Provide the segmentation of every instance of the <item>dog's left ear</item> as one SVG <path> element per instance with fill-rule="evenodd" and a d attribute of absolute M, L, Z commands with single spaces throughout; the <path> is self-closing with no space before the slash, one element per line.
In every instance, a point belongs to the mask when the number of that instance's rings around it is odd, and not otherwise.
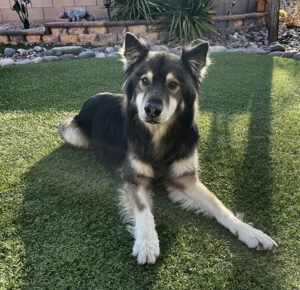
<path fill-rule="evenodd" d="M 188 66 L 193 74 L 197 77 L 203 77 L 206 66 L 209 64 L 208 53 L 208 44 L 207 42 L 203 42 L 194 47 L 190 48 L 184 48 L 182 54 L 182 60 L 184 64 Z"/>

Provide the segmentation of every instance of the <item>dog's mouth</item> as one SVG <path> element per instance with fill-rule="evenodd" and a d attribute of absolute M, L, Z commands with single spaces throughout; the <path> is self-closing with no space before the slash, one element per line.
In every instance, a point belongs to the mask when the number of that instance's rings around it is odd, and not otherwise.
<path fill-rule="evenodd" d="M 149 118 L 145 120 L 145 122 L 152 125 L 159 124 L 161 123 L 153 118 Z"/>

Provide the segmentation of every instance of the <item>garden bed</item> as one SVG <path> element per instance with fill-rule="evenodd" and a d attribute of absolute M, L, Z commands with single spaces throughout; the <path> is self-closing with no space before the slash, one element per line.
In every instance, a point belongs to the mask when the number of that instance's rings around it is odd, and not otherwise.
<path fill-rule="evenodd" d="M 166 33 L 157 33 L 158 21 L 142 21 L 106 21 L 84 22 L 54 22 L 45 24 L 45 30 L 34 33 L 35 29 L 29 32 L 26 30 L 0 30 L 0 43 L 7 44 L 40 44 L 44 45 L 59 44 L 72 44 L 76 45 L 80 44 L 101 45 L 109 45 L 122 43 L 124 39 L 124 33 L 128 31 L 143 37 L 148 40 L 154 43 L 160 43 L 164 40 Z M 267 17 L 268 13 L 252 13 L 229 16 L 221 16 L 215 17 L 215 27 L 219 33 L 226 35 L 237 30 L 248 30 L 256 26 L 264 26 L 267 21 Z"/>

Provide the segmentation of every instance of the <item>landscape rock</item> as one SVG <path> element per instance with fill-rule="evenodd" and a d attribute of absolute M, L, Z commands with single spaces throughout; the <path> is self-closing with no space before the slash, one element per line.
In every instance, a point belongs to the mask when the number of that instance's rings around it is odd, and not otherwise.
<path fill-rule="evenodd" d="M 294 55 L 293 58 L 295 60 L 300 60 L 300 53 L 298 53 Z"/>
<path fill-rule="evenodd" d="M 239 53 L 243 52 L 243 53 L 247 52 L 247 49 L 243 48 L 238 48 L 236 49 L 230 49 L 226 50 L 226 52 L 230 52 Z"/>
<path fill-rule="evenodd" d="M 271 48 L 271 52 L 278 51 L 284 52 L 285 51 L 285 47 L 284 46 L 279 44 L 274 44 L 276 45 L 271 45 L 270 50 Z"/>
<path fill-rule="evenodd" d="M 71 60 L 75 58 L 75 55 L 73 54 L 65 54 L 61 56 L 58 58 L 61 60 Z"/>
<path fill-rule="evenodd" d="M 99 52 L 95 54 L 95 57 L 98 58 L 105 58 L 106 56 L 107 55 L 103 52 Z"/>
<path fill-rule="evenodd" d="M 232 47 L 235 48 L 240 48 L 242 45 L 238 42 L 234 42 L 233 44 L 232 42 Z"/>
<path fill-rule="evenodd" d="M 43 51 L 38 53 L 37 52 L 36 56 L 41 57 L 46 56 L 46 52 Z"/>
<path fill-rule="evenodd" d="M 27 50 L 23 49 L 18 49 L 17 51 L 20 55 L 24 55 L 24 57 L 27 53 Z"/>
<path fill-rule="evenodd" d="M 24 59 L 22 60 L 16 61 L 15 63 L 16 65 L 27 64 L 31 62 L 29 59 Z"/>
<path fill-rule="evenodd" d="M 209 48 L 209 52 L 223 52 L 227 50 L 228 49 L 224 46 L 210 46 Z"/>
<path fill-rule="evenodd" d="M 120 57 L 120 54 L 117 52 L 110 52 L 112 53 L 108 53 L 107 56 L 110 57 Z"/>
<path fill-rule="evenodd" d="M 66 46 L 64 47 L 56 47 L 52 48 L 51 53 L 52 55 L 56 56 L 60 56 L 64 54 L 72 54 L 79 55 L 82 51 L 83 50 L 82 46 Z"/>
<path fill-rule="evenodd" d="M 110 53 L 114 52 L 116 50 L 112 47 L 106 47 L 105 52 Z"/>
<path fill-rule="evenodd" d="M 281 55 L 281 57 L 286 58 L 292 58 L 296 53 L 297 55 L 297 51 L 288 51 L 290 52 L 286 52 Z"/>
<path fill-rule="evenodd" d="M 155 45 L 151 47 L 151 50 L 154 51 L 169 51 L 169 48 L 167 46 L 163 45 Z"/>
<path fill-rule="evenodd" d="M 44 56 L 42 59 L 43 62 L 50 62 L 59 60 L 59 57 L 57 56 Z"/>
<path fill-rule="evenodd" d="M 43 52 L 44 51 L 43 47 L 39 46 L 35 46 L 34 49 L 34 51 L 39 52 Z"/>
<path fill-rule="evenodd" d="M 95 52 L 93 51 L 83 51 L 77 56 L 80 58 L 88 58 L 95 57 Z"/>
<path fill-rule="evenodd" d="M 31 61 L 31 63 L 39 63 L 43 61 L 43 58 L 41 57 L 35 57 L 37 58 L 33 58 Z"/>
<path fill-rule="evenodd" d="M 2 67 L 11 65 L 15 64 L 14 60 L 9 58 L 5 58 L 7 59 L 0 59 L 0 66 Z"/>
<path fill-rule="evenodd" d="M 4 56 L 11 57 L 17 52 L 17 50 L 12 48 L 5 48 L 4 51 Z"/>
<path fill-rule="evenodd" d="M 177 55 L 181 55 L 182 51 L 180 49 L 170 48 L 170 52 L 171 52 Z"/>
<path fill-rule="evenodd" d="M 103 47 L 97 47 L 93 48 L 93 50 L 95 53 L 98 52 L 104 52 L 106 48 L 106 46 L 101 46 Z"/>
<path fill-rule="evenodd" d="M 272 52 L 271 52 L 267 55 L 270 56 L 275 56 L 279 57 L 284 53 L 280 51 L 274 51 Z"/>
<path fill-rule="evenodd" d="M 248 48 L 247 53 L 252 54 L 258 54 L 265 55 L 269 53 L 265 50 L 261 48 L 252 48 L 254 49 L 249 49 Z"/>

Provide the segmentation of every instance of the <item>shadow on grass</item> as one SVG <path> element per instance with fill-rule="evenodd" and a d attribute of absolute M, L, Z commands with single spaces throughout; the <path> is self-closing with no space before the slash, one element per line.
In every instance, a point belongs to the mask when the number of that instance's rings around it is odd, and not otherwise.
<path fill-rule="evenodd" d="M 27 272 L 24 279 L 25 287 L 46 289 L 53 286 L 57 289 L 73 288 L 106 289 L 127 287 L 132 289 L 138 282 L 135 278 L 140 276 L 144 269 L 137 265 L 135 259 L 131 257 L 132 239 L 125 227 L 119 214 L 118 199 L 118 189 L 121 185 L 119 179 L 102 168 L 94 153 L 75 149 L 67 145 L 64 145 L 37 163 L 30 171 L 26 177 L 27 185 L 24 196 L 23 210 L 19 222 L 19 227 L 22 238 L 26 246 L 26 266 Z M 147 285 L 150 281 L 142 281 Z"/>
<path fill-rule="evenodd" d="M 190 282 L 205 281 L 206 285 L 213 285 L 214 275 L 220 274 L 220 279 L 224 280 L 221 285 L 230 285 L 236 289 L 247 285 L 257 287 L 268 280 L 268 287 L 277 285 L 275 274 L 270 268 L 275 266 L 273 254 L 255 252 L 246 248 L 216 222 L 181 211 L 177 205 L 172 205 L 165 196 L 155 197 L 156 205 L 154 211 L 161 244 L 161 256 L 156 265 L 139 266 L 131 255 L 133 240 L 122 222 L 119 212 L 117 191 L 121 185 L 120 179 L 107 172 L 95 157 L 95 153 L 73 149 L 66 144 L 35 164 L 25 177 L 26 185 L 21 217 L 18 221 L 19 230 L 26 249 L 26 269 L 24 277 L 24 288 L 52 288 L 131 289 L 147 289 L 157 286 L 157 282 L 169 276 L 172 286 L 172 275 L 192 276 L 191 271 L 197 277 Z M 211 87 L 200 97 L 200 111 L 209 112 L 213 114 L 207 147 L 199 153 L 203 168 L 223 168 L 217 161 L 224 154 L 227 162 L 235 150 L 231 147 L 230 121 L 233 116 L 245 113 L 250 114 L 246 144 L 242 162 L 233 169 L 231 206 L 246 214 L 247 221 L 253 221 L 260 229 L 273 231 L 270 210 L 272 199 L 272 172 L 270 162 L 271 107 L 270 98 L 272 74 L 272 58 L 261 58 L 265 61 L 259 65 L 256 58 L 245 65 L 245 69 L 231 67 L 229 61 L 225 78 L 219 79 L 216 69 L 213 65 L 209 75 L 216 76 L 207 79 Z M 198 245 L 186 246 L 177 241 L 178 232 L 185 226 L 190 228 L 191 224 L 208 234 L 195 239 L 205 239 Z M 221 240 L 220 244 L 229 244 L 230 252 L 226 257 L 230 268 L 222 278 L 224 270 L 219 262 L 224 258 L 222 249 L 210 252 L 211 245 L 214 241 L 211 236 Z M 253 71 L 262 75 L 263 80 L 259 85 L 254 80 L 242 78 L 244 74 L 250 77 L 247 68 L 250 64 L 258 66 Z M 199 260 L 184 264 L 186 257 L 180 246 L 190 249 L 196 254 Z M 207 266 L 209 260 L 218 265 L 215 273 L 204 274 L 201 268 Z M 219 96 L 217 91 L 213 91 L 214 82 L 225 88 Z M 173 264 L 168 255 L 180 256 L 180 264 Z M 203 257 L 203 265 L 197 251 L 202 249 Z M 167 272 L 164 276 L 159 271 L 165 267 Z M 236 97 L 229 97 L 237 87 Z M 222 57 L 217 60 L 222 64 Z M 203 174 L 204 179 L 210 177 Z"/>
<path fill-rule="evenodd" d="M 225 88 L 219 96 L 217 91 L 204 91 L 199 100 L 200 112 L 211 112 L 211 124 L 206 145 L 200 153 L 201 167 L 213 170 L 217 168 L 218 172 L 204 172 L 203 176 L 213 183 L 214 178 L 225 177 L 224 189 L 219 184 L 219 188 L 223 193 L 223 197 L 229 199 L 232 203 L 230 207 L 236 212 L 245 214 L 245 222 L 254 222 L 254 226 L 271 235 L 275 234 L 276 230 L 272 222 L 272 196 L 277 189 L 273 183 L 270 151 L 271 121 L 272 117 L 271 98 L 273 63 L 273 58 L 256 56 L 252 59 L 245 59 L 238 63 L 239 67 L 234 66 L 230 63 L 224 64 L 228 72 L 219 77 L 216 67 L 212 66 L 209 71 L 209 75 L 214 75 L 215 79 L 209 79 L 209 82 L 214 82 Z M 248 121 L 247 127 L 238 129 L 246 131 L 245 140 L 241 142 L 244 149 L 243 155 L 236 157 L 231 135 L 235 130 L 231 124 L 234 118 L 244 114 Z M 253 280 L 249 282 L 249 287 L 258 283 L 262 276 L 270 281 L 270 285 L 277 285 L 274 269 L 269 266 L 256 269 L 257 273 L 253 272 Z M 251 273 L 253 265 L 242 258 L 236 260 L 234 264 L 236 278 L 243 276 L 245 272 Z M 266 258 L 270 263 L 276 259 L 272 253 L 254 253 L 257 258 Z M 218 61 L 222 63 L 222 57 L 218 56 Z M 231 191 L 227 190 L 228 183 Z M 228 91 L 230 98 L 226 97 Z M 245 134 L 241 132 L 241 137 Z M 234 282 L 238 283 L 238 279 Z"/>

